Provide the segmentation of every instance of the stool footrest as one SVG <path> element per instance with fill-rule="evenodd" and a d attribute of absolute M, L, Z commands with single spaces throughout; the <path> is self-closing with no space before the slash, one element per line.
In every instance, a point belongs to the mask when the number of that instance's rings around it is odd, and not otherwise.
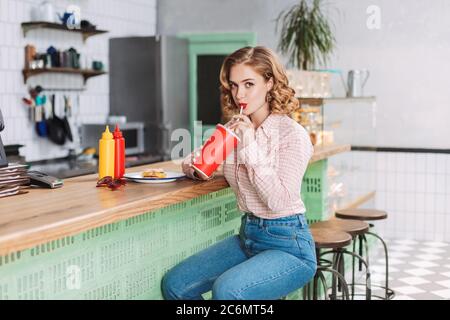
<path fill-rule="evenodd" d="M 392 300 L 395 296 L 395 290 L 394 292 L 391 288 L 387 288 L 387 298 L 376 295 L 373 294 L 373 289 L 377 289 L 375 288 L 381 289 L 386 291 L 386 287 L 381 285 L 375 285 L 371 284 L 371 288 L 372 292 L 371 297 L 380 298 L 378 299 L 385 300 Z M 347 283 L 347 284 L 349 288 L 353 286 L 366 286 L 366 284 L 362 283 L 357 283 L 351 284 L 353 283 Z M 365 293 L 355 293 L 354 296 L 365 296 Z"/>

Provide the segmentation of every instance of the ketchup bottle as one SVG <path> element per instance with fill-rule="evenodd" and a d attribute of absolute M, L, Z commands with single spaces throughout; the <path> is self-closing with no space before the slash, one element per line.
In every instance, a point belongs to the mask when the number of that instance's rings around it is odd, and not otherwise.
<path fill-rule="evenodd" d="M 115 148 L 114 174 L 115 178 L 122 178 L 125 172 L 125 140 L 123 136 L 121 130 L 120 132 L 119 128 L 117 124 L 113 133 Z"/>

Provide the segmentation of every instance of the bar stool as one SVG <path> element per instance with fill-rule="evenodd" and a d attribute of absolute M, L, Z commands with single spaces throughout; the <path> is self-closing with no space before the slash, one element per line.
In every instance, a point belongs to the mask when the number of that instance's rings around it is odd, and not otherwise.
<path fill-rule="evenodd" d="M 366 261 L 369 262 L 369 254 L 366 235 L 370 235 L 374 237 L 379 240 L 382 244 L 384 250 L 385 264 L 385 286 L 375 286 L 385 290 L 385 294 L 384 297 L 373 295 L 375 297 L 382 299 L 388 300 L 392 299 L 395 295 L 394 291 L 389 288 L 389 266 L 388 253 L 387 246 L 385 242 L 380 236 L 372 232 L 368 231 L 364 234 L 358 235 L 359 245 L 359 255 L 363 256 L 363 243 L 366 250 Z M 348 219 L 364 221 L 374 221 L 386 219 L 388 216 L 387 212 L 381 210 L 371 209 L 344 209 L 342 210 L 337 210 L 335 213 L 335 217 L 341 219 Z M 370 228 L 374 227 L 373 223 L 369 223 Z M 358 268 L 361 272 L 361 263 Z M 356 240 L 353 247 L 355 251 Z"/>
<path fill-rule="evenodd" d="M 352 282 L 350 283 L 352 300 L 354 299 L 355 293 L 355 258 L 360 262 L 358 263 L 364 264 L 366 273 L 366 281 L 365 286 L 366 290 L 365 295 L 367 300 L 371 300 L 371 289 L 370 270 L 369 263 L 361 256 L 355 253 L 355 240 L 358 236 L 363 235 L 369 230 L 369 224 L 366 222 L 357 220 L 353 220 L 331 219 L 332 220 L 323 221 L 314 223 L 311 228 L 339 230 L 347 233 L 351 235 L 353 242 L 353 251 L 349 251 L 344 248 L 322 252 L 321 256 L 332 253 L 333 255 L 333 262 L 336 264 L 334 268 L 345 277 L 345 272 L 344 255 L 350 255 L 352 258 Z M 333 282 L 333 294 L 335 294 L 336 287 Z M 340 285 L 338 282 L 338 290 L 340 290 Z"/>
<path fill-rule="evenodd" d="M 327 293 L 328 289 L 324 273 L 327 272 L 331 273 L 333 279 L 338 278 L 342 285 L 343 299 L 349 300 L 348 286 L 344 278 L 337 270 L 333 268 L 333 264 L 331 264 L 327 261 L 322 261 L 320 255 L 320 249 L 338 249 L 343 248 L 350 244 L 352 240 L 351 234 L 337 230 L 311 228 L 310 230 L 315 243 L 317 263 L 318 263 L 316 273 L 312 281 L 313 288 L 312 289 L 312 296 L 313 300 L 318 300 L 318 289 L 319 281 L 321 281 L 324 292 L 324 296 L 327 301 L 328 298 Z M 303 298 L 310 300 L 311 296 L 310 293 L 310 283 L 303 288 Z M 335 299 L 335 296 L 330 297 Z"/>

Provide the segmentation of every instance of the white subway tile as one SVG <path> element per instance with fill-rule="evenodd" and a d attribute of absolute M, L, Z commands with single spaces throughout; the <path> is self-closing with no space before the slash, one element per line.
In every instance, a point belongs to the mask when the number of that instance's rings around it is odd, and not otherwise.
<path fill-rule="evenodd" d="M 427 188 L 426 189 L 427 175 L 422 173 L 418 173 L 417 175 L 416 173 L 416 192 L 426 192 Z"/>
<path fill-rule="evenodd" d="M 445 194 L 450 194 L 450 174 L 446 174 L 445 177 L 445 182 L 446 180 L 445 185 L 446 185 L 445 190 Z"/>
<path fill-rule="evenodd" d="M 427 153 L 426 156 L 426 163 L 427 169 L 426 167 L 427 173 L 435 173 L 436 171 L 436 154 L 432 153 Z"/>
<path fill-rule="evenodd" d="M 5 22 L 8 20 L 9 5 L 9 1 L 7 0 L 0 0 L 0 21 Z"/>
<path fill-rule="evenodd" d="M 435 214 L 431 214 L 427 212 L 425 215 L 426 218 L 424 220 L 425 233 L 435 233 L 435 220 L 436 216 Z"/>
<path fill-rule="evenodd" d="M 427 174 L 426 177 L 426 192 L 429 193 L 434 193 L 437 191 L 436 188 L 436 175 L 434 174 Z"/>
<path fill-rule="evenodd" d="M 17 21 L 17 1 L 9 1 L 8 16 L 8 21 L 12 23 L 16 23 Z"/>
<path fill-rule="evenodd" d="M 445 194 L 437 194 L 434 196 L 435 204 L 435 212 L 437 213 L 444 214 L 446 210 L 446 205 L 445 201 L 446 199 Z"/>
<path fill-rule="evenodd" d="M 436 213 L 435 208 L 435 195 L 433 194 L 426 193 L 425 196 L 425 211 L 427 215 L 430 214 L 434 214 Z"/>
<path fill-rule="evenodd" d="M 23 1 L 17 1 L 16 7 L 17 5 L 16 12 L 16 22 L 19 23 L 30 20 L 26 10 L 27 10 L 26 5 Z"/>
<path fill-rule="evenodd" d="M 417 213 L 421 213 L 425 212 L 425 193 L 416 193 L 415 196 L 415 202 L 416 208 L 415 212 Z"/>
<path fill-rule="evenodd" d="M 415 197 L 414 193 L 406 193 L 405 196 L 404 200 L 405 202 L 404 206 L 406 211 L 409 212 L 414 212 L 416 207 L 415 204 Z"/>
<path fill-rule="evenodd" d="M 1 63 L 0 68 L 4 70 L 8 69 L 9 65 L 9 58 L 8 49 L 7 47 L 3 47 L 1 48 L 0 49 L 0 53 Z"/>
<path fill-rule="evenodd" d="M 407 153 L 405 157 L 405 161 L 404 165 L 405 167 L 405 171 L 409 173 L 414 173 L 415 171 L 415 154 L 413 153 Z"/>
<path fill-rule="evenodd" d="M 387 172 L 386 175 L 386 190 L 392 192 L 394 192 L 396 189 L 396 176 L 394 172 Z"/>
<path fill-rule="evenodd" d="M 405 174 L 405 191 L 408 192 L 414 192 L 416 189 L 416 176 L 415 174 L 410 172 Z"/>
<path fill-rule="evenodd" d="M 436 154 L 436 173 L 440 174 L 444 174 L 446 171 L 446 158 L 450 156 L 447 154 Z"/>
<path fill-rule="evenodd" d="M 390 192 L 389 191 L 386 195 L 386 207 L 388 211 L 396 211 L 396 196 L 394 193 Z"/>
<path fill-rule="evenodd" d="M 4 23 L 5 31 L 5 45 L 7 46 L 11 46 L 14 44 L 13 33 L 13 29 L 11 24 L 10 23 L 6 23 L 5 25 Z"/>
<path fill-rule="evenodd" d="M 9 60 L 8 58 L 9 64 L 9 68 L 10 70 L 14 70 L 18 69 L 17 52 L 15 48 L 11 47 L 8 50 Z"/>
<path fill-rule="evenodd" d="M 415 164 L 416 168 L 416 172 L 421 173 L 426 173 L 426 158 L 424 153 L 416 153 L 416 160 Z"/>
<path fill-rule="evenodd" d="M 406 209 L 406 203 L 405 205 L 406 199 L 406 194 L 403 192 L 397 192 L 394 194 L 395 208 L 398 211 L 399 215 L 403 215 L 403 213 Z"/>
<path fill-rule="evenodd" d="M 449 238 L 450 232 L 450 213 L 447 212 L 444 216 L 445 222 L 445 231 L 444 231 L 447 237 L 446 239 L 448 240 L 445 240 L 450 242 L 450 236 Z"/>
<path fill-rule="evenodd" d="M 0 108 L 2 105 L 2 100 L 1 95 L 5 93 L 5 77 L 2 71 L 0 69 Z"/>
<path fill-rule="evenodd" d="M 447 174 L 450 174 L 450 154 L 446 154 L 445 160 L 446 162 L 446 168 L 445 170 Z"/>
<path fill-rule="evenodd" d="M 436 193 L 444 194 L 446 191 L 446 187 L 445 174 L 443 173 L 437 173 L 435 177 L 436 181 L 435 185 L 436 189 Z"/>
<path fill-rule="evenodd" d="M 396 186 L 395 190 L 399 192 L 406 192 L 407 190 L 407 184 L 406 186 L 407 181 L 406 180 L 407 174 L 401 172 L 397 172 L 395 176 L 396 176 Z"/>
<path fill-rule="evenodd" d="M 12 72 L 8 71 L 6 72 L 7 76 L 7 79 L 5 89 L 7 94 L 12 94 L 13 90 L 13 83 L 11 81 L 11 76 Z"/>
<path fill-rule="evenodd" d="M 406 158 L 405 153 L 398 152 L 400 153 L 394 153 L 395 155 L 395 170 L 398 172 L 404 172 L 406 171 L 405 164 Z"/>

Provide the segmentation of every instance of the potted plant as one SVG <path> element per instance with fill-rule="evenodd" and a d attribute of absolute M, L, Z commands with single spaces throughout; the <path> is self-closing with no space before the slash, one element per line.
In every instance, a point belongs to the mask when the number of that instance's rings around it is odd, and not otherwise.
<path fill-rule="evenodd" d="M 300 2 L 292 7 L 287 12 L 282 10 L 276 21 L 278 26 L 281 22 L 281 35 L 279 43 L 279 48 L 283 54 L 289 54 L 289 62 L 298 68 L 304 70 L 310 70 L 314 68 L 317 62 L 324 64 L 328 61 L 328 56 L 333 52 L 335 45 L 335 39 L 329 23 L 327 19 L 321 10 L 322 0 L 300 0 Z"/>
<path fill-rule="evenodd" d="M 299 3 L 293 6 L 289 9 L 281 12 L 276 20 L 276 32 L 281 24 L 281 31 L 278 49 L 285 55 L 289 56 L 289 64 L 295 68 L 303 71 L 300 72 L 291 70 L 289 73 L 297 87 L 298 95 L 304 97 L 315 97 L 326 96 L 331 93 L 317 87 L 318 84 L 323 84 L 324 80 L 329 81 L 329 75 L 322 73 L 318 74 L 311 71 L 319 64 L 323 65 L 327 63 L 329 58 L 335 47 L 335 39 L 329 22 L 321 9 L 323 2 L 322 0 L 300 0 Z"/>

